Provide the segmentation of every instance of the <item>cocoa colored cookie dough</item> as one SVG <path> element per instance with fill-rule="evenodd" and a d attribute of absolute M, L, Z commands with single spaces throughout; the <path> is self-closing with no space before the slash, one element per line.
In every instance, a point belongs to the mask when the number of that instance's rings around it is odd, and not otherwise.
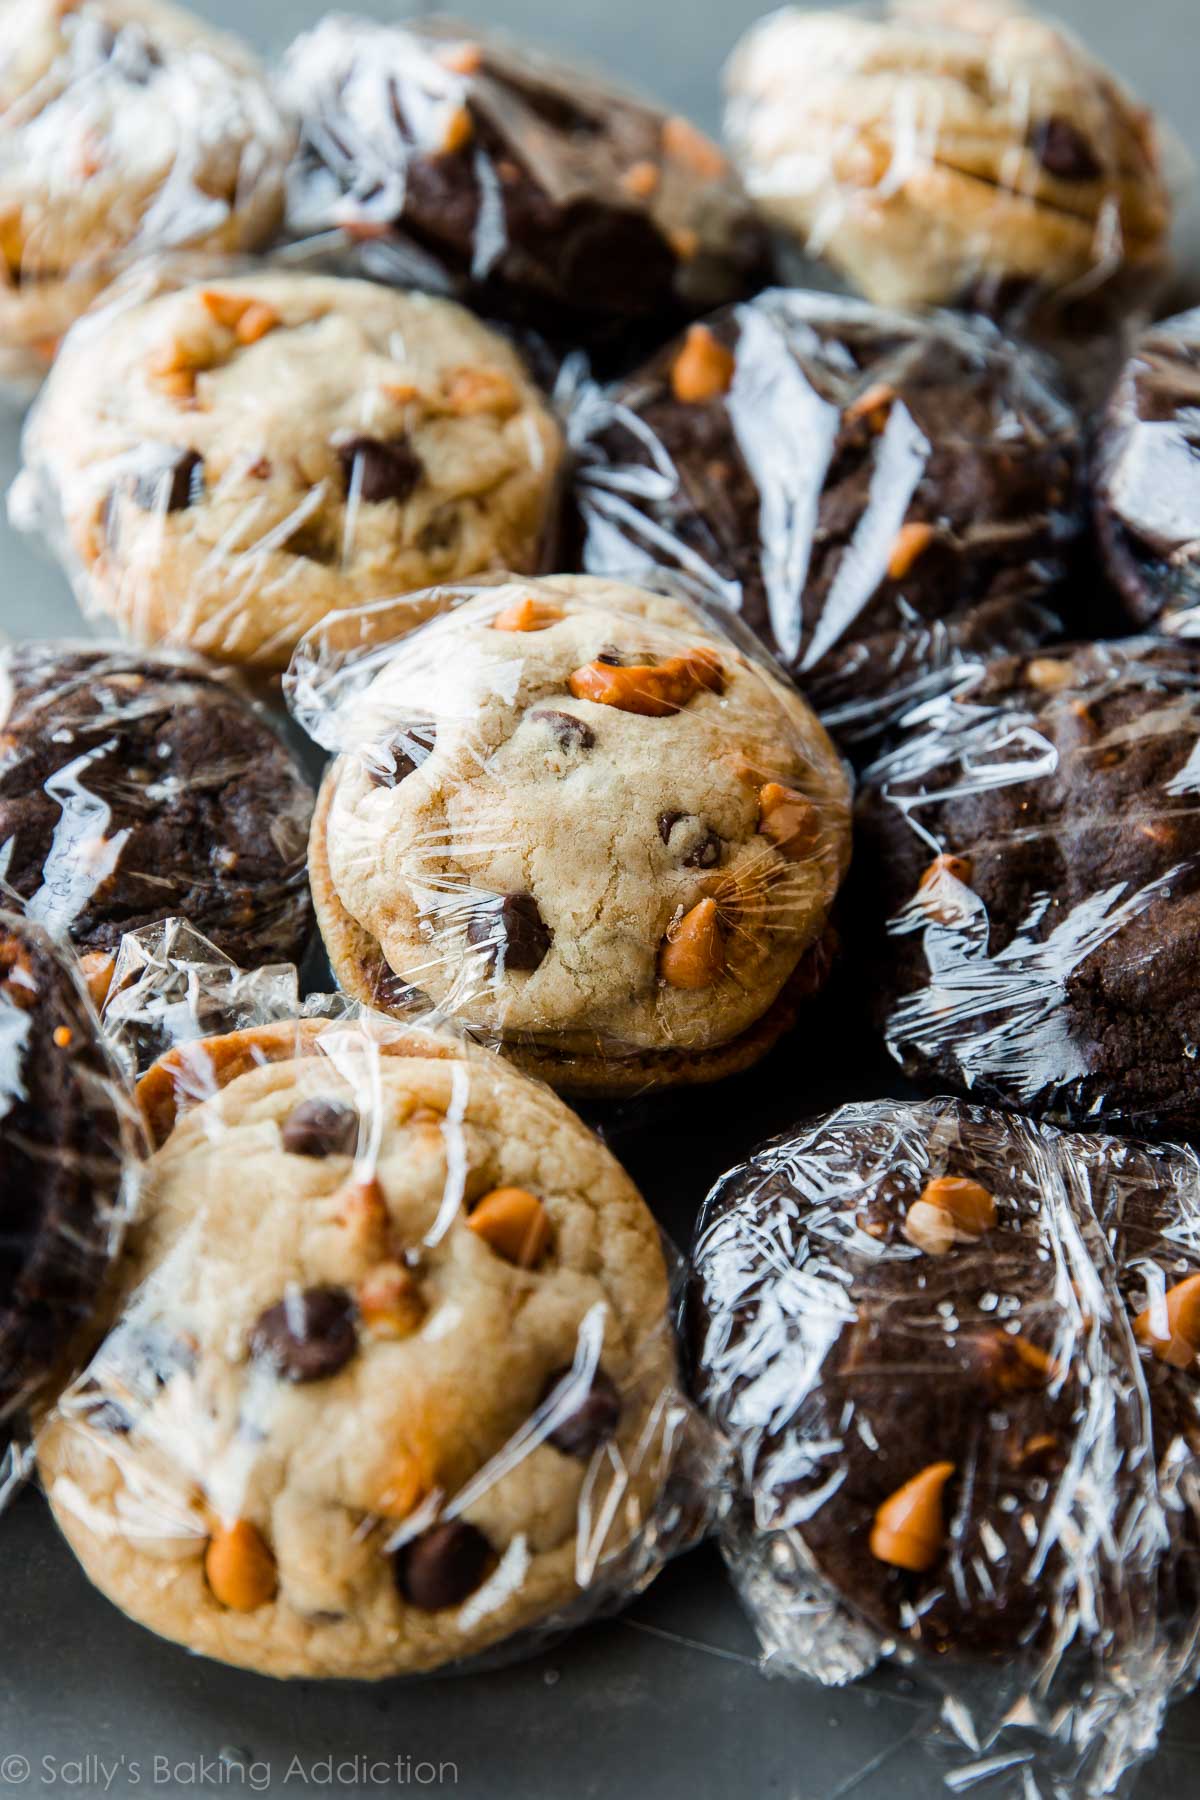
<path fill-rule="evenodd" d="M 312 925 L 304 855 L 313 793 L 280 740 L 228 679 L 196 662 L 79 643 L 32 642 L 0 651 L 0 862 L 5 883 L 25 900 L 29 917 L 102 962 L 118 949 L 122 934 L 174 915 L 185 919 L 243 967 L 300 960 Z"/>

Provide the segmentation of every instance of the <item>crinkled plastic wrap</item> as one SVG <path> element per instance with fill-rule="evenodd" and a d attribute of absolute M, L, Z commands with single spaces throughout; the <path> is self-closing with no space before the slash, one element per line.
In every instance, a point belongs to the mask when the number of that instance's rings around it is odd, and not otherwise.
<path fill-rule="evenodd" d="M 898 743 L 864 774 L 855 841 L 864 959 L 890 1052 L 913 1078 L 1067 1122 L 1192 1137 L 1200 1126 L 1200 1014 L 1194 977 L 1200 894 L 1200 818 L 1196 805 L 1200 744 L 1200 646 L 1181 640 L 1134 639 L 1066 648 L 1034 659 L 1006 658 L 965 671 L 957 690 L 914 710 Z"/>
<path fill-rule="evenodd" d="M 1200 430 L 1200 308 L 1151 326 L 1138 338 L 1107 405 L 1097 431 L 1094 485 L 1096 529 L 1106 566 L 1132 619 L 1140 626 L 1186 637 L 1200 637 L 1200 485 L 1196 451 Z"/>
<path fill-rule="evenodd" d="M 768 1670 L 840 1684 L 890 1657 L 942 1693 L 944 1726 L 957 1741 L 949 1787 L 1032 1798 L 1113 1793 L 1155 1742 L 1166 1701 L 1196 1677 L 1197 1413 L 1195 1284 L 1200 1235 L 1200 1169 L 1192 1152 L 1061 1134 L 1018 1118 L 945 1101 L 850 1104 L 769 1144 L 718 1183 L 700 1215 L 690 1316 L 699 1395 L 738 1458 L 737 1495 L 725 1528 L 724 1551 L 761 1641 Z"/>
<path fill-rule="evenodd" d="M 496 569 L 535 570 L 550 556 L 557 526 L 564 447 L 559 425 L 513 345 L 451 300 L 294 268 L 173 256 L 133 270 L 70 335 L 23 429 L 23 467 L 10 494 L 10 518 L 18 528 L 42 534 L 62 561 L 84 611 L 114 620 L 137 643 L 189 648 L 269 683 L 283 671 L 298 640 L 332 610 Z"/>
<path fill-rule="evenodd" d="M 94 1582 L 137 1621 L 195 1651 L 270 1675 L 374 1679 L 519 1654 L 634 1594 L 707 1527 L 719 1492 L 723 1449 L 686 1398 L 679 1379 L 668 1266 L 655 1222 L 628 1178 L 602 1144 L 548 1090 L 445 1030 L 393 1022 L 345 1002 L 340 1018 L 261 1022 L 275 1002 L 258 973 L 259 998 L 234 997 L 235 1012 L 260 1012 L 260 1022 L 221 1036 L 179 1043 L 144 1076 L 138 1093 L 154 1143 L 139 1224 L 121 1268 L 119 1320 L 37 1438 L 39 1471 L 57 1520 Z M 163 945 L 146 964 L 141 1013 L 150 1013 L 157 966 L 169 1013 L 178 984 L 179 954 Z M 225 972 L 218 970 L 212 1012 L 231 998 Z M 210 976 L 192 964 L 202 995 Z"/>
<path fill-rule="evenodd" d="M 580 384 L 569 415 L 584 568 L 614 575 L 672 566 L 718 604 L 737 611 L 789 671 L 842 742 L 869 740 L 915 701 L 945 686 L 962 660 L 998 649 L 1030 649 L 1061 632 L 1060 608 L 1084 530 L 1081 426 L 1041 357 L 1006 342 L 989 322 L 943 315 L 922 319 L 823 294 L 778 289 L 714 315 L 617 385 Z"/>
<path fill-rule="evenodd" d="M 319 923 L 336 977 L 348 994 L 391 1010 L 433 1006 L 564 1091 L 609 1095 L 715 1079 L 755 1062 L 779 1037 L 826 975 L 831 953 L 830 912 L 849 857 L 849 777 L 813 713 L 732 621 L 704 611 L 677 593 L 575 575 L 531 581 L 507 577 L 336 616 L 301 645 L 284 685 L 295 718 L 336 757 L 323 782 L 310 843 L 310 874 Z"/>
<path fill-rule="evenodd" d="M 104 1041 L 73 955 L 58 948 L 39 926 L 8 910 L 0 912 L 0 1507 L 6 1501 L 27 1468 L 24 1441 L 30 1419 L 76 1371 L 98 1336 L 109 1276 L 137 1193 L 137 1161 L 143 1143 L 133 1095 Z"/>
<path fill-rule="evenodd" d="M 24 902 L 28 917 L 76 947 L 100 996 L 125 933 L 181 913 L 245 965 L 301 958 L 313 924 L 304 859 L 314 794 L 276 732 L 231 676 L 184 655 L 144 653 L 83 640 L 29 641 L 0 649 L 0 877 Z"/>
<path fill-rule="evenodd" d="M 44 374 L 64 333 L 126 265 L 150 253 L 180 247 L 221 251 L 253 250 L 271 239 L 283 219 L 285 174 L 294 142 L 256 60 L 238 41 L 163 0 L 7 0 L 0 9 L 0 378 L 30 386 Z"/>
<path fill-rule="evenodd" d="M 335 14 L 295 41 L 284 60 L 279 90 L 301 123 L 302 146 L 289 183 L 288 229 L 379 280 L 464 296 L 483 310 L 538 329 L 560 345 L 620 348 L 760 286 L 767 268 L 765 236 L 722 152 L 694 126 L 569 65 L 445 19 L 383 24 Z"/>
<path fill-rule="evenodd" d="M 1171 200 L 1158 130 L 1151 114 L 1067 31 L 1006 0 L 891 0 L 891 4 L 834 11 L 783 9 L 756 23 L 736 47 L 726 72 L 726 131 L 750 192 L 767 218 L 875 302 L 906 307 L 949 305 L 1005 314 L 1035 326 L 1048 320 L 1066 342 L 1090 325 L 1091 334 L 1151 299 L 1166 269 Z"/>

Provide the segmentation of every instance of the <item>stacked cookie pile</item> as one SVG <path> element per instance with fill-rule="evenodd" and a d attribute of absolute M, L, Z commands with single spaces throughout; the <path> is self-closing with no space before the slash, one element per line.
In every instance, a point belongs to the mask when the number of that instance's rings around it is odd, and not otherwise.
<path fill-rule="evenodd" d="M 983 1749 L 1018 1717 L 1061 1779 L 1100 1793 L 1153 1741 L 1165 1701 L 1195 1677 L 1200 1515 L 1200 1165 L 1170 1140 L 1200 1134 L 1194 798 L 1200 779 L 1195 319 L 1142 328 L 1166 262 L 1170 203 L 1154 121 L 1074 39 L 1004 0 L 895 0 L 871 14 L 783 11 L 754 28 L 729 63 L 728 155 L 687 121 L 549 59 L 440 22 L 323 21 L 268 76 L 245 50 L 159 0 L 25 0 L 0 11 L 0 347 L 8 372 L 50 370 L 26 424 L 13 520 L 46 531 L 84 607 L 124 641 L 22 645 L 2 653 L 0 1003 L 10 1055 L 3 1201 L 12 1304 L 0 1317 L 0 1400 L 13 1446 L 32 1423 L 50 1504 L 92 1578 L 136 1619 L 214 1657 L 279 1674 L 385 1677 L 530 1643 L 629 1595 L 714 1522 L 767 1650 L 791 1670 L 841 1681 L 891 1654 L 930 1669 Z M 550 1088 L 654 1127 L 662 1093 L 729 1080 L 759 1064 L 781 1127 L 811 1105 L 841 948 L 840 1011 L 938 1102 L 876 1101 L 791 1130 L 724 1178 L 705 1207 L 693 1265 L 693 1400 L 680 1373 L 667 1268 L 653 1217 L 619 1164 Z M 1104 405 L 1054 353 L 1122 371 Z M 316 794 L 287 744 L 294 723 L 327 758 Z M 306 957 L 314 913 L 329 967 Z"/>

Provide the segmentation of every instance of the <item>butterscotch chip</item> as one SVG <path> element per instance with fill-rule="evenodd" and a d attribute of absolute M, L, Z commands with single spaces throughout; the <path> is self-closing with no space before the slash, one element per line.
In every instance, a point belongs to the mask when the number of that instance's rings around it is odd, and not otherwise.
<path fill-rule="evenodd" d="M 923 522 L 911 521 L 902 526 L 895 540 L 889 557 L 887 569 L 889 579 L 903 581 L 936 537 L 935 527 Z"/>
<path fill-rule="evenodd" d="M 671 986 L 687 990 L 708 988 L 720 978 L 726 966 L 726 954 L 717 901 L 706 896 L 671 926 L 659 954 L 658 966 L 661 977 Z"/>
<path fill-rule="evenodd" d="M 210 1539 L 204 1561 L 205 1574 L 212 1593 L 222 1606 L 241 1612 L 251 1612 L 270 1602 L 276 1594 L 278 1583 L 275 1561 L 257 1526 L 245 1520 L 238 1520 L 229 1525 L 218 1527 Z"/>
<path fill-rule="evenodd" d="M 820 846 L 821 823 L 819 811 L 807 797 L 780 783 L 765 783 L 759 794 L 759 830 L 778 847 L 789 861 L 799 861 L 812 856 Z"/>
<path fill-rule="evenodd" d="M 517 1188 L 501 1188 L 486 1194 L 471 1211 L 468 1221 L 470 1228 L 500 1256 L 522 1268 L 534 1268 L 546 1254 L 552 1239 L 552 1229 L 549 1218 L 541 1202 L 528 1191 Z"/>
<path fill-rule="evenodd" d="M 1200 1274 L 1195 1274 L 1172 1286 L 1160 1297 L 1152 1301 L 1134 1320 L 1134 1330 L 1139 1342 L 1148 1345 L 1159 1359 L 1178 1369 L 1192 1368 L 1200 1351 Z"/>
<path fill-rule="evenodd" d="M 671 381 L 675 398 L 686 404 L 700 404 L 728 391 L 732 383 L 735 370 L 734 354 L 721 343 L 706 326 L 696 325 L 690 328 L 672 366 Z"/>
<path fill-rule="evenodd" d="M 534 596 L 528 596 L 502 610 L 493 621 L 493 630 L 521 633 L 546 629 L 564 616 L 560 608 Z"/>
<path fill-rule="evenodd" d="M 871 1553 L 880 1561 L 915 1572 L 924 1572 L 933 1566 L 945 1547 L 946 1530 L 943 1506 L 943 1490 L 956 1469 L 952 1462 L 939 1462 L 929 1466 L 913 1477 L 881 1504 L 876 1513 L 869 1540 Z"/>
<path fill-rule="evenodd" d="M 642 161 L 633 164 L 625 171 L 621 179 L 623 187 L 636 198 L 643 199 L 649 198 L 658 188 L 661 177 L 657 164 L 649 161 Z"/>
<path fill-rule="evenodd" d="M 673 115 L 664 122 L 662 130 L 662 147 L 666 156 L 684 163 L 696 174 L 707 180 L 717 180 L 725 174 L 727 169 L 726 159 L 715 143 L 682 116 Z"/>
<path fill-rule="evenodd" d="M 474 125 L 469 109 L 461 105 L 451 113 L 446 124 L 440 147 L 442 155 L 454 155 L 465 149 L 474 138 Z"/>

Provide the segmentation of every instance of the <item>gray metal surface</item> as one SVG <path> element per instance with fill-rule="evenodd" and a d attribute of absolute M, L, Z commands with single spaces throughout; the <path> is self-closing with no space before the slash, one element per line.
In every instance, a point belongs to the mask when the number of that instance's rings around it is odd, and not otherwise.
<path fill-rule="evenodd" d="M 621 1619 L 592 1627 L 529 1663 L 486 1675 L 378 1687 L 275 1683 L 193 1659 L 128 1622 L 90 1588 L 35 1494 L 27 1494 L 0 1524 L 0 1796 L 335 1792 L 352 1799 L 433 1791 L 479 1800 L 845 1800 L 924 1800 L 945 1791 L 938 1768 L 914 1743 L 929 1718 L 925 1703 L 894 1675 L 836 1694 L 764 1680 L 755 1667 L 752 1639 L 710 1550 L 680 1561 Z M 683 1242 L 709 1180 L 762 1136 L 835 1099 L 884 1090 L 887 1070 L 864 1066 L 861 1043 L 840 1040 L 833 1008 L 807 1023 L 819 1047 L 820 1086 L 803 1080 L 802 1046 L 695 1106 L 666 1101 L 654 1116 L 615 1126 L 612 1136 L 669 1229 Z M 762 8 L 747 0 L 480 1 L 473 14 L 605 63 L 715 127 L 718 65 L 739 32 Z M 1194 0 L 1060 0 L 1057 9 L 1164 112 L 1200 155 Z M 80 630 L 73 604 L 58 571 L 0 524 L 0 627 L 15 636 Z M 1139 1780 L 1136 1800 L 1181 1800 L 1200 1791 L 1200 1699 L 1175 1709 L 1158 1756 Z M 208 15 L 274 49 L 328 9 L 319 0 L 193 0 Z M 1200 272 L 1200 214 L 1191 206 L 1180 223 L 1181 261 Z M 17 464 L 17 420 L 0 417 L 0 480 L 6 488 Z M 357 0 L 357 10 L 386 18 L 402 10 L 381 0 Z"/>

